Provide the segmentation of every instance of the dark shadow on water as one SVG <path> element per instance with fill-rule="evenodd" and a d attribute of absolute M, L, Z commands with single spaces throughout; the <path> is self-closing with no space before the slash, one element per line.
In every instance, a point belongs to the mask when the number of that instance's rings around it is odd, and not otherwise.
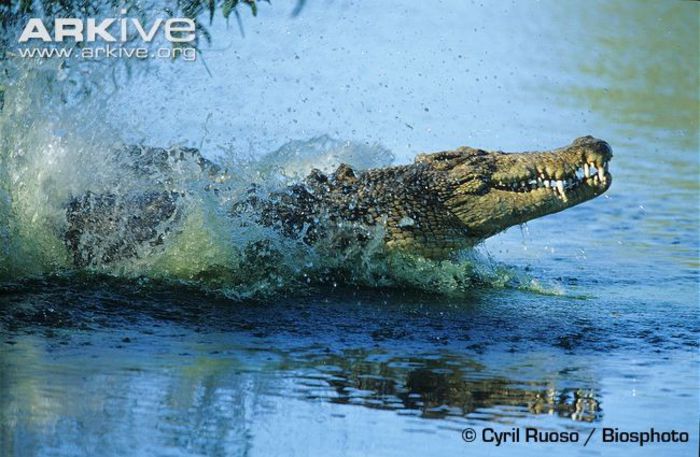
<path fill-rule="evenodd" d="M 240 338 L 260 341 L 261 345 L 273 343 L 292 348 L 320 344 L 334 350 L 373 346 L 394 350 L 416 347 L 422 350 L 449 350 L 481 354 L 488 350 L 515 353 L 544 349 L 576 354 L 630 349 L 639 352 L 673 349 L 696 350 L 698 329 L 694 324 L 694 314 L 679 312 L 662 315 L 639 312 L 639 302 L 604 303 L 584 297 L 545 295 L 513 289 L 476 288 L 466 297 L 455 298 L 391 289 L 332 288 L 321 290 L 309 290 L 307 294 L 268 300 L 236 301 L 192 287 L 146 282 L 142 283 L 107 277 L 71 278 L 64 277 L 0 285 L 0 328 L 13 333 L 64 334 L 68 337 L 77 331 L 132 331 L 150 333 L 153 327 L 179 326 L 197 333 L 227 332 Z M 660 326 L 675 330 L 662 333 Z"/>

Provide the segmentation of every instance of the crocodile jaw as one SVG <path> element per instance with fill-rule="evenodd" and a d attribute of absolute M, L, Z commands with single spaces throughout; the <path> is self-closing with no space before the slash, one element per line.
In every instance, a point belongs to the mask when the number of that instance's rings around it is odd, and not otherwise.
<path fill-rule="evenodd" d="M 558 212 L 597 197 L 607 191 L 612 182 L 612 177 L 608 170 L 613 151 L 606 142 L 590 137 L 576 139 L 571 145 L 550 152 L 509 154 L 497 153 L 486 153 L 479 156 L 479 161 L 490 171 L 481 176 L 480 186 L 467 182 L 467 191 L 460 191 L 459 185 L 448 201 L 448 207 L 465 225 L 470 238 L 473 244 L 515 225 L 540 217 Z M 468 163 L 454 169 L 453 174 L 463 173 L 468 167 Z"/>

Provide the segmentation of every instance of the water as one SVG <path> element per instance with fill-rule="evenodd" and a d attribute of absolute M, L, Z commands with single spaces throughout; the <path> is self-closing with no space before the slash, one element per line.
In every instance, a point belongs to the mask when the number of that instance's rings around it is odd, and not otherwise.
<path fill-rule="evenodd" d="M 549 2 L 491 6 L 458 1 L 408 5 L 335 1 L 309 4 L 292 20 L 292 6 L 261 4 L 259 18 L 244 17 L 245 39 L 232 24 L 213 21 L 213 43 L 199 62 L 153 63 L 116 88 L 98 65 L 79 75 L 51 64 L 23 63 L 6 83 L 0 159 L 0 345 L 0 455 L 446 455 L 469 452 L 479 454 L 694 455 L 698 446 L 698 285 L 699 53 L 697 5 L 614 2 L 580 5 Z M 509 151 L 550 149 L 589 132 L 613 145 L 613 187 L 601 198 L 494 237 L 457 261 L 439 263 L 413 258 L 386 259 L 361 251 L 341 260 L 223 216 L 219 208 L 254 181 L 278 187 L 318 165 L 331 170 L 340 160 L 361 168 L 409 162 L 416 153 L 469 145 Z M 215 198 L 198 190 L 203 179 L 185 165 L 176 176 L 176 185 L 192 192 L 183 205 L 184 223 L 178 236 L 142 259 L 91 271 L 73 271 L 59 236 L 65 199 L 89 189 L 140 189 L 148 184 L 128 170 L 129 158 L 113 157 L 108 147 L 118 142 L 195 146 L 234 173 L 232 184 Z M 508 430 L 527 426 L 556 431 L 597 432 L 588 445 L 464 443 L 460 435 L 464 428 Z M 690 443 L 639 445 L 601 443 L 601 428 L 674 430 L 690 432 Z M 240 246 L 262 239 L 273 239 L 283 256 L 251 263 Z M 94 89 L 87 96 L 60 82 L 76 80 Z M 46 103 L 62 96 L 68 103 Z"/>

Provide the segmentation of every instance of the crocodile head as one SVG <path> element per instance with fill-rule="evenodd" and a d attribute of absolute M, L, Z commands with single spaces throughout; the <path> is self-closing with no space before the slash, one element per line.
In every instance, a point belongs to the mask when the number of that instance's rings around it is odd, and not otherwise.
<path fill-rule="evenodd" d="M 443 197 L 447 207 L 465 226 L 470 241 L 475 243 L 508 228 L 545 215 L 558 212 L 589 200 L 602 194 L 608 189 L 613 179 L 607 169 L 612 156 L 612 150 L 606 142 L 589 136 L 575 139 L 572 144 L 549 152 L 519 153 L 488 152 L 471 148 L 462 148 L 452 151 L 419 156 L 416 162 L 425 162 L 437 170 L 442 170 L 447 181 L 447 193 Z"/>

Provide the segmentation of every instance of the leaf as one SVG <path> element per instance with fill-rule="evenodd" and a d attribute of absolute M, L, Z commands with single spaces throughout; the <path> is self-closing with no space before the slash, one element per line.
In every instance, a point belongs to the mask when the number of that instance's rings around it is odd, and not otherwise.
<path fill-rule="evenodd" d="M 21 13 L 26 14 L 32 13 L 32 5 L 33 1 L 31 0 L 21 0 L 20 3 L 20 7 L 19 9 Z"/>
<path fill-rule="evenodd" d="M 298 16 L 300 14 L 306 3 L 306 0 L 297 0 L 297 3 L 294 8 L 291 14 L 293 18 L 294 17 Z"/>
<path fill-rule="evenodd" d="M 221 7 L 223 16 L 226 19 L 228 19 L 231 13 L 235 8 L 237 6 L 238 0 L 224 0 L 224 1 Z"/>
<path fill-rule="evenodd" d="M 257 6 L 255 2 L 255 0 L 244 0 L 244 2 L 248 4 L 250 6 L 253 16 L 256 16 L 257 14 Z"/>
<path fill-rule="evenodd" d="M 238 25 L 240 30 L 241 36 L 245 38 L 245 32 L 244 32 L 242 20 L 239 13 L 237 9 L 234 11 Z"/>
<path fill-rule="evenodd" d="M 208 0 L 208 5 L 210 20 L 210 26 L 213 22 L 213 19 L 216 7 L 216 1 L 214 0 Z"/>
<path fill-rule="evenodd" d="M 211 39 L 211 35 L 209 31 L 204 27 L 203 26 L 199 29 L 199 33 L 203 36 L 207 43 L 207 44 L 211 45 L 212 40 Z"/>

